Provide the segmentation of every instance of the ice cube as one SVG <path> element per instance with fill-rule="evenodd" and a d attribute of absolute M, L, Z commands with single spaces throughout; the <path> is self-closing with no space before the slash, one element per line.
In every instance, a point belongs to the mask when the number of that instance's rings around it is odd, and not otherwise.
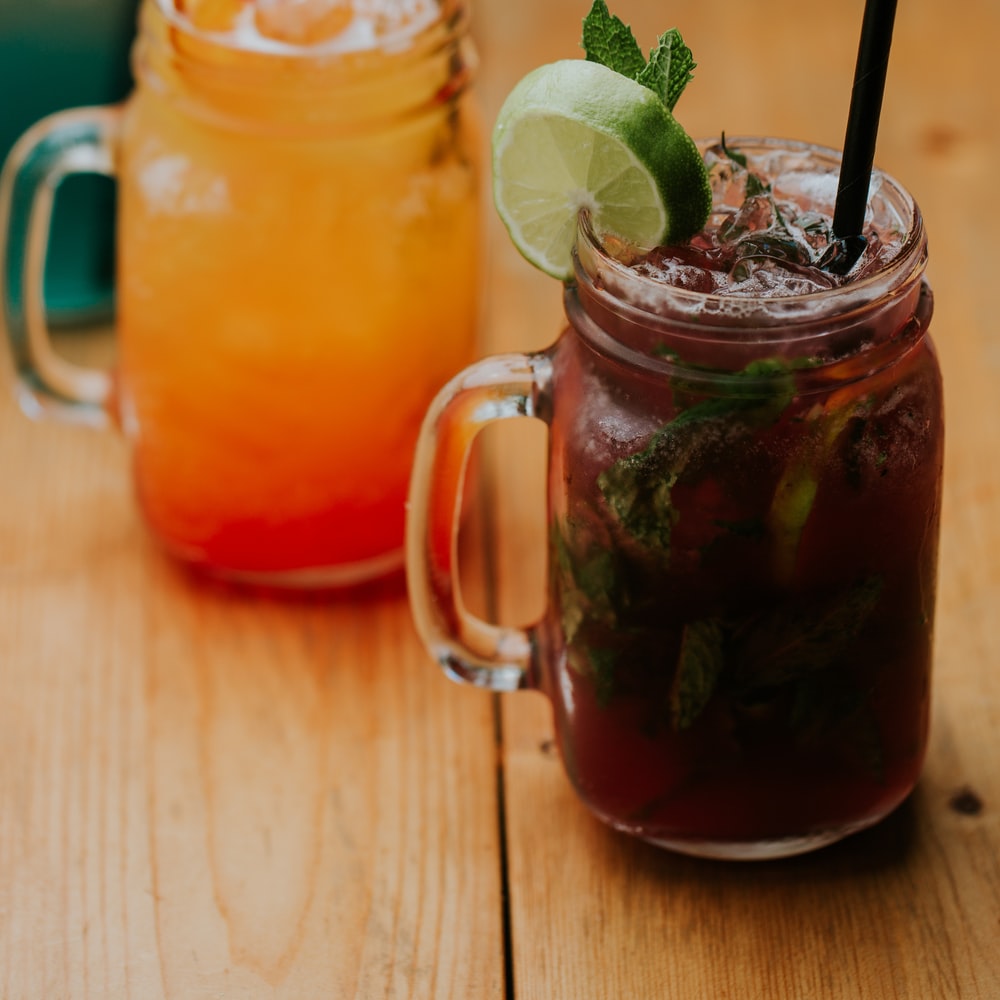
<path fill-rule="evenodd" d="M 206 32 L 228 32 L 234 28 L 237 17 L 250 0 L 177 0 L 177 8 L 180 13 L 184 14 L 193 26 Z"/>
<path fill-rule="evenodd" d="M 755 195 L 747 198 L 739 209 L 724 221 L 720 228 L 720 238 L 724 243 L 740 238 L 743 234 L 764 230 L 770 227 L 774 220 L 774 204 L 768 195 Z"/>
<path fill-rule="evenodd" d="M 406 31 L 415 31 L 436 19 L 439 12 L 439 0 L 357 0 L 358 12 L 372 23 L 376 37 L 384 38 Z"/>
<path fill-rule="evenodd" d="M 341 34 L 353 22 L 355 11 L 352 0 L 256 0 L 255 11 L 255 24 L 261 35 L 272 40 L 297 45 L 315 44 L 327 41 Z"/>
<path fill-rule="evenodd" d="M 638 273 L 657 281 L 687 290 L 708 293 L 714 292 L 725 283 L 725 273 L 719 270 L 718 254 L 690 245 L 656 249 L 634 267 Z"/>
<path fill-rule="evenodd" d="M 800 211 L 812 210 L 832 215 L 835 204 L 839 180 L 838 174 L 830 171 L 817 171 L 794 170 L 783 173 L 774 180 L 773 187 L 776 199 L 786 199 L 798 205 Z"/>
<path fill-rule="evenodd" d="M 814 293 L 830 289 L 838 284 L 836 278 L 817 269 L 770 257 L 754 258 L 747 257 L 740 260 L 730 273 L 730 282 L 723 292 L 728 295 L 771 298 Z"/>
<path fill-rule="evenodd" d="M 813 258 L 818 260 L 834 240 L 831 218 L 818 212 L 805 212 L 797 216 L 787 213 L 794 220 L 788 227 L 802 244 L 810 246 L 813 251 Z"/>

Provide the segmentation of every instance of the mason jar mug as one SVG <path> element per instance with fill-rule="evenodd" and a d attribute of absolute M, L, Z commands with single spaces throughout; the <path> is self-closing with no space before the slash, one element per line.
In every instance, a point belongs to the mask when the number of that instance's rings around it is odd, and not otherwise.
<path fill-rule="evenodd" d="M 5 313 L 22 405 L 29 413 L 95 424 L 118 423 L 132 445 L 136 493 L 151 530 L 169 553 L 214 575 L 288 586 L 349 584 L 401 568 L 406 490 L 419 421 L 440 384 L 475 357 L 481 234 L 480 125 L 469 87 L 474 65 L 462 0 L 387 6 L 369 22 L 340 25 L 328 39 L 278 40 L 253 31 L 254 4 L 240 4 L 242 21 L 225 29 L 192 21 L 166 0 L 144 0 L 133 60 L 137 88 L 121 106 L 70 111 L 41 121 L 17 143 L 5 168 L 0 205 Z M 112 373 L 74 368 L 51 350 L 41 290 L 52 191 L 64 176 L 79 171 L 113 174 L 118 181 L 117 364 Z"/>
<path fill-rule="evenodd" d="M 925 280 L 926 239 L 919 211 L 906 191 L 885 177 L 879 196 L 903 222 L 906 232 L 897 251 L 856 283 L 787 298 L 734 299 L 664 285 L 614 259 L 582 216 L 576 254 L 576 278 L 564 292 L 568 327 L 547 351 L 485 358 L 450 381 L 426 416 L 412 481 L 408 544 L 410 594 L 416 623 L 431 653 L 452 677 L 494 690 L 539 689 L 551 700 L 557 741 L 568 777 L 587 807 L 614 828 L 677 851 L 720 858 L 767 858 L 813 849 L 878 821 L 905 799 L 920 775 L 927 740 L 943 447 L 942 380 L 928 331 L 933 301 Z M 526 415 L 548 424 L 548 600 L 543 618 L 528 629 L 502 628 L 472 616 L 462 604 L 455 568 L 454 523 L 464 455 L 473 436 L 490 421 Z"/>

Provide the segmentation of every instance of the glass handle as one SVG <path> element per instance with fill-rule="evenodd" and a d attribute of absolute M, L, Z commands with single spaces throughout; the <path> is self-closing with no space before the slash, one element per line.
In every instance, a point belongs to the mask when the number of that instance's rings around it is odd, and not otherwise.
<path fill-rule="evenodd" d="M 552 365 L 547 354 L 511 354 L 487 358 L 467 368 L 441 390 L 425 417 L 417 447 L 410 488 L 407 521 L 407 580 L 412 612 L 419 634 L 440 665 L 454 679 L 495 691 L 509 691 L 532 686 L 536 630 L 502 627 L 484 621 L 468 612 L 462 602 L 457 573 L 458 519 L 469 453 L 475 437 L 489 422 L 516 417 L 547 418 Z"/>
<path fill-rule="evenodd" d="M 23 409 L 32 416 L 50 416 L 80 424 L 104 426 L 111 422 L 108 407 L 112 393 L 112 378 L 107 372 L 72 364 L 53 350 L 45 311 L 43 285 L 51 216 L 56 189 L 65 177 L 79 172 L 114 176 L 120 113 L 118 107 L 78 108 L 52 115 L 36 123 L 14 145 L 0 175 L 0 287 L 7 336 L 13 358 L 19 398 Z"/>

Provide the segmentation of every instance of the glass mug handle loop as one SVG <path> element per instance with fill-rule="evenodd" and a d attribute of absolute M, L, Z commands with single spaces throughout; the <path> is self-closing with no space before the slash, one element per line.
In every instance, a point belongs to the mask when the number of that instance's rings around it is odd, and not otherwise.
<path fill-rule="evenodd" d="M 534 686 L 536 655 L 536 630 L 494 625 L 468 612 L 462 602 L 457 573 L 457 526 L 468 456 L 475 436 L 490 422 L 517 417 L 548 419 L 552 363 L 546 354 L 508 354 L 487 358 L 466 368 L 441 390 L 424 419 L 415 455 L 407 513 L 407 578 L 413 617 L 422 639 L 449 677 L 494 691 L 510 691 Z"/>
<path fill-rule="evenodd" d="M 40 120 L 19 139 L 10 153 L 0 179 L 0 281 L 7 334 L 13 356 L 20 404 L 32 416 L 52 416 L 72 423 L 103 427 L 112 421 L 107 407 L 112 395 L 112 378 L 107 372 L 70 363 L 53 349 L 44 306 L 43 283 L 52 210 L 56 189 L 65 177 L 78 172 L 114 176 L 120 113 L 118 107 L 94 107 L 57 113 Z"/>

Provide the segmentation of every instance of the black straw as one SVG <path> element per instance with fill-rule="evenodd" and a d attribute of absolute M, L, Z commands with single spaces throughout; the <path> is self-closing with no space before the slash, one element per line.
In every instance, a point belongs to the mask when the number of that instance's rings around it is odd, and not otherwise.
<path fill-rule="evenodd" d="M 825 261 L 826 269 L 845 275 L 855 263 L 865 247 L 863 229 L 891 43 L 897 0 L 866 0 L 842 160 L 833 224 L 836 252 Z"/>

